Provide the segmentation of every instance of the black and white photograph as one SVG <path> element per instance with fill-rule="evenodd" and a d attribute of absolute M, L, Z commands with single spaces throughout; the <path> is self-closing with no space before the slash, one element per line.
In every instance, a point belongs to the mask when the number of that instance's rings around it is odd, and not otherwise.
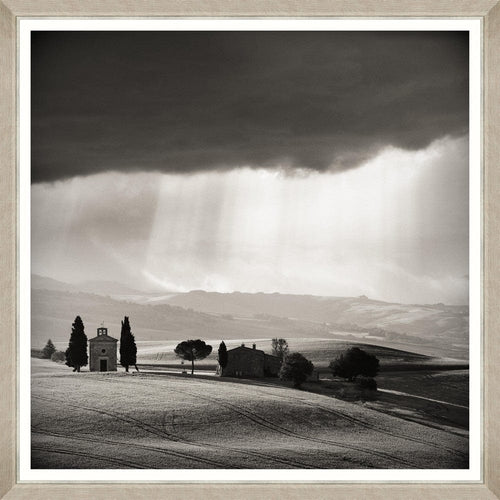
<path fill-rule="evenodd" d="M 373 471 L 469 470 L 470 464 L 470 352 L 474 337 L 469 322 L 471 285 L 470 230 L 470 33 L 466 30 L 255 29 L 193 30 L 32 30 L 30 41 L 30 223 L 30 466 L 32 470 L 188 470 L 192 479 L 207 470 Z"/>

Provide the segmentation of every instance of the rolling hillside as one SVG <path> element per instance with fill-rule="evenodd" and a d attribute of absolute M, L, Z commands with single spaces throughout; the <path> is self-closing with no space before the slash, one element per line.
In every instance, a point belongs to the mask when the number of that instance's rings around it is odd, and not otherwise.
<path fill-rule="evenodd" d="M 274 337 L 314 339 L 319 338 L 363 342 L 408 350 L 428 355 L 468 359 L 468 307 L 463 306 L 391 304 L 362 297 L 352 298 L 323 297 L 258 293 L 254 294 L 238 293 L 223 294 L 195 291 L 183 294 L 143 293 L 115 283 L 95 282 L 82 285 L 87 291 L 78 290 L 78 286 L 34 276 L 32 280 L 32 347 L 42 347 L 49 337 L 56 342 L 67 341 L 75 315 L 81 315 L 89 337 L 103 321 L 112 335 L 118 336 L 123 315 L 130 316 L 134 333 L 141 340 L 164 341 L 195 337 L 209 339 L 268 339 Z"/>
<path fill-rule="evenodd" d="M 133 331 L 138 339 L 162 341 L 194 337 L 228 339 L 259 338 L 271 338 L 275 336 L 289 337 L 318 336 L 319 326 L 311 322 L 293 321 L 282 319 L 271 321 L 252 319 L 247 321 L 236 320 L 231 317 L 208 314 L 169 305 L 144 305 L 116 300 L 109 297 L 83 293 L 73 293 L 42 290 L 32 290 L 32 347 L 42 347 L 49 337 L 55 342 L 67 341 L 75 316 L 80 315 L 83 319 L 88 337 L 93 335 L 102 321 L 109 329 L 110 335 L 117 337 L 120 333 L 120 323 L 125 315 L 130 316 Z"/>
<path fill-rule="evenodd" d="M 409 469 L 436 468 L 465 468 L 468 463 L 468 439 L 466 433 L 432 427 L 372 410 L 364 406 L 310 392 L 234 379 L 202 378 L 165 375 L 85 372 L 75 375 L 64 366 L 45 360 L 32 360 L 32 468 L 137 468 L 166 469 L 187 468 L 328 469 L 351 468 Z M 78 400 L 70 399 L 69 394 L 78 394 Z"/>
<path fill-rule="evenodd" d="M 352 329 L 359 327 L 370 329 L 379 329 L 426 337 L 444 336 L 465 339 L 468 333 L 468 306 L 447 306 L 443 304 L 423 305 L 413 305 L 390 303 L 370 299 L 364 296 L 354 298 L 334 297 L 323 297 L 304 295 L 267 294 L 261 293 L 252 294 L 235 292 L 227 294 L 199 291 L 194 291 L 176 295 L 167 300 L 169 304 L 209 313 L 222 313 L 246 317 L 260 314 L 325 323 Z"/>

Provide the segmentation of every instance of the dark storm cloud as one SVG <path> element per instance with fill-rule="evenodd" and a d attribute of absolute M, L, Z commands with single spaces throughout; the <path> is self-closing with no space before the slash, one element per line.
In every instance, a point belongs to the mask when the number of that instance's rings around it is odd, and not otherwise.
<path fill-rule="evenodd" d="M 423 148 L 439 136 L 466 134 L 468 127 L 468 34 L 464 32 L 69 32 L 33 32 L 32 37 L 32 180 L 36 183 L 109 170 L 183 172 L 244 166 L 264 167 L 281 166 L 321 170 L 352 168 L 376 153 L 382 146 L 391 145 L 412 150 Z"/>

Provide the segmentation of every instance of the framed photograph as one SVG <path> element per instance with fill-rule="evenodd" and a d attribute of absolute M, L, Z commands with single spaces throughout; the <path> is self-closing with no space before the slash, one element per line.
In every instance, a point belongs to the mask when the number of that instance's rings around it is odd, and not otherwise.
<path fill-rule="evenodd" d="M 47 498 L 67 494 L 108 498 L 131 494 L 154 498 L 241 497 L 438 498 L 497 498 L 500 493 L 498 434 L 498 367 L 496 259 L 500 246 L 497 210 L 498 107 L 499 8 L 496 2 L 475 2 L 461 9 L 396 2 L 376 8 L 347 2 L 341 6 L 284 6 L 272 13 L 250 3 L 212 8 L 151 3 L 124 7 L 89 3 L 64 11 L 49 3 L 10 2 L 1 12 L 3 163 L 4 237 L 2 241 L 4 335 L 0 341 L 7 358 L 4 391 L 1 494 L 9 498 Z"/>

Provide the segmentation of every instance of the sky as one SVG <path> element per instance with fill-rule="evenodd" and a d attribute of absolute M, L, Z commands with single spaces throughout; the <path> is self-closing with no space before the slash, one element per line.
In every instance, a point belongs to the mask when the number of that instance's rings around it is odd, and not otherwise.
<path fill-rule="evenodd" d="M 32 272 L 68 282 L 101 279 L 117 281 L 142 290 L 186 291 L 190 290 L 268 292 L 342 296 L 362 295 L 395 302 L 467 304 L 468 300 L 468 35 L 463 32 L 36 32 L 32 34 Z"/>

